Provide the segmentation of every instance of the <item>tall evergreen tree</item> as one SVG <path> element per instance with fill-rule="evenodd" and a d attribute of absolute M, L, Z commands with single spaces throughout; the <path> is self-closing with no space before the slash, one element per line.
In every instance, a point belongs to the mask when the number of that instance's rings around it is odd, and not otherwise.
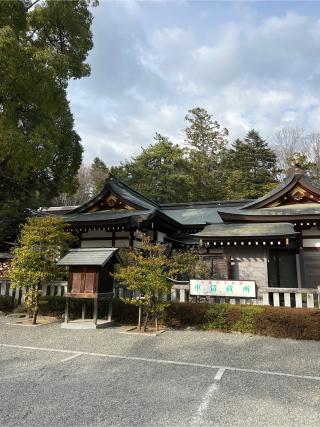
<path fill-rule="evenodd" d="M 196 201 L 215 200 L 223 198 L 223 187 L 220 180 L 221 175 L 220 171 L 221 157 L 226 148 L 227 143 L 228 129 L 222 129 L 219 123 L 203 108 L 195 108 L 188 111 L 185 118 L 189 126 L 185 129 L 186 135 L 185 141 L 189 151 L 189 160 L 191 165 L 192 195 L 192 200 Z"/>
<path fill-rule="evenodd" d="M 94 195 L 100 192 L 103 187 L 105 183 L 105 181 L 109 174 L 109 170 L 104 161 L 97 157 L 95 157 L 91 165 L 91 176 L 92 194 Z"/>
<path fill-rule="evenodd" d="M 162 203 L 171 202 L 183 202 L 189 199 L 190 195 L 189 174 L 189 164 L 187 160 L 184 156 L 184 150 L 178 145 L 172 143 L 168 138 L 156 132 L 155 143 L 144 149 L 142 149 L 142 153 L 130 161 L 124 163 L 119 167 L 115 167 L 111 168 L 111 172 L 133 188 L 148 197 L 154 200 Z"/>
<path fill-rule="evenodd" d="M 223 168 L 225 172 L 225 182 L 226 198 L 231 199 L 245 199 L 258 198 L 273 188 L 277 183 L 277 178 L 278 170 L 276 165 L 277 159 L 275 152 L 270 148 L 265 140 L 254 130 L 250 130 L 243 140 L 237 139 L 232 146 L 232 148 L 225 153 L 223 164 Z"/>
<path fill-rule="evenodd" d="M 79 135 L 73 130 L 73 119 L 66 96 L 68 81 L 89 75 L 90 67 L 85 62 L 88 52 L 92 47 L 91 23 L 93 19 L 88 7 L 90 1 L 82 0 L 61 1 L 47 0 L 32 1 L 28 0 L 2 0 L 0 4 L 0 186 L 0 236 L 8 235 L 16 231 L 17 224 L 25 217 L 25 207 L 34 208 L 48 204 L 59 192 L 70 191 L 76 186 L 76 173 L 81 163 L 82 149 Z"/>

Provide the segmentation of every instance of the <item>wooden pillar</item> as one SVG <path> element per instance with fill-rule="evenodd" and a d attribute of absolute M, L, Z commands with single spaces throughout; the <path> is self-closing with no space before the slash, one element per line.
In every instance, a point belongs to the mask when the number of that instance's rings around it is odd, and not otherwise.
<path fill-rule="evenodd" d="M 69 319 L 69 297 L 66 297 L 65 315 L 65 323 L 68 323 Z"/>
<path fill-rule="evenodd" d="M 112 320 L 112 298 L 110 298 L 108 306 L 108 322 L 111 322 Z"/>
<path fill-rule="evenodd" d="M 86 308 L 86 303 L 84 299 L 82 302 L 82 320 L 86 319 L 85 318 Z"/>
<path fill-rule="evenodd" d="M 129 233 L 130 233 L 129 246 L 132 247 L 133 247 L 134 241 L 134 229 L 132 228 L 130 228 Z"/>
<path fill-rule="evenodd" d="M 21 288 L 17 287 L 15 289 L 15 299 L 18 303 L 19 305 L 20 301 L 20 289 Z"/>
<path fill-rule="evenodd" d="M 156 244 L 157 240 L 157 236 L 158 232 L 157 234 L 157 229 L 155 228 L 154 223 L 152 223 L 153 229 L 153 240 Z"/>
<path fill-rule="evenodd" d="M 299 235 L 298 240 L 299 253 L 296 256 L 297 281 L 298 287 L 299 288 L 303 288 L 304 286 L 305 279 L 304 270 L 304 262 L 303 255 L 304 257 L 303 242 L 302 235 Z"/>
<path fill-rule="evenodd" d="M 95 325 L 97 324 L 98 308 L 98 298 L 94 298 L 94 303 L 93 316 L 93 320 Z"/>
<path fill-rule="evenodd" d="M 0 294 L 4 296 L 5 296 L 7 291 L 6 292 L 7 288 L 7 285 L 5 281 L 4 281 L 2 282 L 1 283 L 1 290 Z"/>

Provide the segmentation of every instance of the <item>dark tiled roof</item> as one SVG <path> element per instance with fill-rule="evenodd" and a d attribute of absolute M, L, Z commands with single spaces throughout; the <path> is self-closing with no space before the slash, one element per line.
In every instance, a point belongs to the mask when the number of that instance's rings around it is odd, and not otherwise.
<path fill-rule="evenodd" d="M 118 249 L 116 248 L 82 248 L 80 249 L 71 249 L 67 255 L 63 257 L 59 262 L 58 260 L 58 265 L 64 265 L 68 266 L 73 265 L 85 265 L 104 266 L 116 253 Z"/>
<path fill-rule="evenodd" d="M 242 206 L 249 201 L 245 200 L 242 200 L 240 201 L 230 201 L 204 202 L 188 204 L 181 204 L 161 205 L 162 211 L 168 216 L 172 218 L 183 225 L 203 225 L 213 223 L 221 223 L 223 222 L 219 214 L 219 211 L 221 208 L 226 210 L 231 209 L 238 208 Z"/>
<path fill-rule="evenodd" d="M 155 211 L 149 210 L 109 210 L 105 211 L 92 212 L 82 213 L 67 214 L 65 217 L 66 222 L 72 223 L 80 223 L 95 221 L 99 222 L 100 221 L 104 222 L 105 221 L 115 221 L 123 219 L 128 219 L 132 217 L 138 219 L 138 218 L 143 220 L 148 218 Z"/>
<path fill-rule="evenodd" d="M 296 235 L 293 224 L 287 223 L 253 223 L 248 224 L 220 224 L 208 225 L 200 232 L 193 235 L 202 238 L 206 238 L 210 237 L 215 238 L 225 238 L 230 237 L 234 238 L 239 237 L 266 237 L 287 236 Z"/>
<path fill-rule="evenodd" d="M 303 204 L 295 204 L 269 208 L 251 209 L 220 209 L 219 211 L 223 217 L 223 213 L 230 214 L 235 214 L 241 216 L 283 216 L 316 215 L 320 215 L 320 204 L 316 203 L 307 203 Z"/>

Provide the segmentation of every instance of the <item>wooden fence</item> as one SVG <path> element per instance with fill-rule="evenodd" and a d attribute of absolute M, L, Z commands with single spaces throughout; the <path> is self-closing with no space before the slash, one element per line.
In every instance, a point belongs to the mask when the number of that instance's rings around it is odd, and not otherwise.
<path fill-rule="evenodd" d="M 4 279 L 0 279 L 0 295 L 5 296 L 11 296 L 18 303 L 23 303 L 24 299 L 24 291 L 20 289 L 14 289 L 10 288 L 10 284 L 9 280 Z M 65 289 L 67 285 L 67 281 L 56 281 L 49 285 L 44 285 L 39 287 L 42 291 L 42 295 L 47 296 L 63 296 L 65 292 Z"/>
<path fill-rule="evenodd" d="M 258 305 L 266 305 L 278 307 L 280 306 L 302 308 L 320 308 L 320 285 L 317 289 L 305 288 L 276 288 L 266 287 L 258 289 L 258 299 L 246 298 L 210 297 L 192 297 L 189 293 L 189 286 L 188 282 L 180 282 L 173 285 L 171 290 L 171 294 L 163 299 L 179 302 L 208 302 L 221 303 Z M 57 281 L 49 285 L 41 287 L 43 296 L 63 296 L 67 285 L 67 281 Z M 5 279 L 0 279 L 0 295 L 12 296 L 18 303 L 24 302 L 24 294 L 20 289 L 14 290 L 10 288 L 10 282 Z M 126 296 L 134 296 L 134 293 L 127 291 L 125 287 L 119 286 L 114 286 L 114 296 L 118 298 Z M 135 296 L 139 296 L 137 293 Z"/>
<path fill-rule="evenodd" d="M 171 300 L 179 302 L 204 302 L 225 303 L 246 305 L 265 305 L 278 307 L 280 306 L 302 308 L 320 308 L 320 285 L 317 289 L 305 288 L 274 288 L 268 287 L 258 288 L 258 295 L 257 299 L 249 298 L 210 297 L 194 297 L 189 294 L 189 284 L 176 284 L 172 286 L 171 295 Z"/>

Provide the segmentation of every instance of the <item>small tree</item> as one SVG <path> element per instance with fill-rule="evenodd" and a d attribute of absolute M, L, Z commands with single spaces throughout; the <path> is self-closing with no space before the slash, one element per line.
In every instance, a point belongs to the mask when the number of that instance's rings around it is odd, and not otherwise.
<path fill-rule="evenodd" d="M 168 250 L 167 246 L 159 243 L 151 243 L 149 236 L 143 236 L 141 243 L 138 248 L 135 248 L 128 253 L 128 265 L 120 267 L 117 273 L 114 273 L 114 278 L 131 290 L 140 292 L 141 297 L 129 298 L 125 298 L 124 301 L 130 303 L 142 308 L 145 312 L 144 331 L 146 330 L 150 314 L 154 314 L 155 318 L 156 328 L 159 315 L 168 304 L 163 298 L 171 289 L 171 285 L 168 280 L 169 263 L 167 254 Z"/>
<path fill-rule="evenodd" d="M 13 250 L 13 258 L 10 266 L 8 275 L 11 281 L 11 287 L 15 289 L 22 287 L 25 291 L 25 303 L 28 308 L 33 314 L 33 324 L 36 323 L 39 306 L 39 297 L 40 295 L 39 286 L 47 284 L 58 276 L 62 268 L 57 266 L 57 262 L 62 255 L 67 251 L 69 244 L 74 238 L 71 233 L 65 232 L 65 223 L 61 217 L 43 217 L 29 218 L 22 227 L 17 247 Z"/>
<path fill-rule="evenodd" d="M 198 252 L 198 251 L 194 249 L 192 250 L 177 250 L 173 251 L 170 262 L 171 267 L 170 271 L 172 279 L 185 280 L 200 278 L 204 279 L 209 278 L 210 274 L 202 256 Z"/>
<path fill-rule="evenodd" d="M 141 328 L 140 317 L 141 309 L 145 314 L 143 330 L 146 331 L 147 325 L 151 313 L 155 316 L 155 325 L 158 330 L 158 318 L 160 314 L 170 303 L 162 298 L 170 292 L 172 285 L 170 278 L 179 278 L 187 276 L 187 278 L 202 277 L 204 273 L 205 267 L 196 251 L 183 252 L 178 251 L 170 253 L 168 246 L 160 243 L 151 243 L 149 236 L 143 236 L 141 243 L 138 247 L 127 253 L 126 265 L 120 266 L 118 272 L 114 274 L 115 279 L 124 285 L 130 290 L 139 292 L 141 296 L 130 298 L 122 298 L 127 303 L 133 304 L 139 307 L 139 322 L 138 327 Z"/>

